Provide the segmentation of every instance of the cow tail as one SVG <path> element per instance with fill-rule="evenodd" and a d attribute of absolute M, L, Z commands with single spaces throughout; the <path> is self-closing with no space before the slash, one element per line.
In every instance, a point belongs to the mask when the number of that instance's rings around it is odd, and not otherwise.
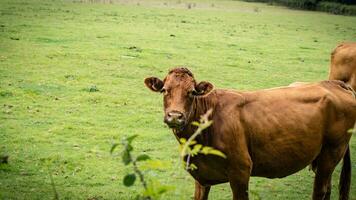
<path fill-rule="evenodd" d="M 349 146 L 348 146 L 343 158 L 343 163 L 342 170 L 340 175 L 339 186 L 339 200 L 348 200 L 349 198 L 350 187 L 351 179 L 351 166 L 350 151 Z"/>

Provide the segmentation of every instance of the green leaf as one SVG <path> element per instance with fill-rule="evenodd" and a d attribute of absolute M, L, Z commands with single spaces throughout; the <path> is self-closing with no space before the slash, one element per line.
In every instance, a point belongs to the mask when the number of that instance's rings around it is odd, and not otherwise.
<path fill-rule="evenodd" d="M 187 140 L 184 138 L 180 138 L 179 140 L 182 145 L 186 143 Z"/>
<path fill-rule="evenodd" d="M 129 151 L 125 150 L 122 155 L 122 160 L 125 165 L 128 165 L 131 161 L 131 160 L 130 156 Z"/>
<path fill-rule="evenodd" d="M 194 140 L 192 140 L 189 145 L 193 145 L 198 143 Z"/>
<path fill-rule="evenodd" d="M 206 155 L 210 154 L 218 156 L 225 158 L 226 158 L 226 155 L 220 151 L 215 149 L 211 147 L 206 146 L 202 148 L 201 153 Z"/>
<path fill-rule="evenodd" d="M 136 158 L 136 161 L 144 161 L 150 159 L 150 157 L 148 155 L 144 154 L 140 155 Z"/>
<path fill-rule="evenodd" d="M 133 185 L 136 179 L 136 175 L 134 174 L 128 174 L 124 177 L 123 182 L 126 187 L 129 187 Z"/>
<path fill-rule="evenodd" d="M 189 166 L 189 170 L 193 171 L 198 169 L 198 168 L 195 164 L 191 163 Z"/>
<path fill-rule="evenodd" d="M 210 153 L 209 152 L 211 148 L 212 147 L 204 146 L 201 151 L 201 153 L 206 155 Z"/>
<path fill-rule="evenodd" d="M 134 135 L 133 135 L 125 139 L 127 140 L 129 144 L 139 135 L 136 134 Z"/>
<path fill-rule="evenodd" d="M 112 154 L 115 149 L 115 148 L 120 144 L 117 143 L 113 144 L 110 150 L 110 154 Z"/>
<path fill-rule="evenodd" d="M 222 157 L 226 159 L 227 158 L 225 154 L 218 150 L 214 149 L 213 149 L 209 151 L 209 154 L 211 154 Z"/>
<path fill-rule="evenodd" d="M 191 124 L 198 127 L 200 126 L 200 123 L 195 121 L 194 120 Z"/>
<path fill-rule="evenodd" d="M 192 157 L 198 154 L 202 147 L 202 145 L 201 144 L 198 144 L 194 145 L 194 146 L 190 153 L 192 156 Z"/>

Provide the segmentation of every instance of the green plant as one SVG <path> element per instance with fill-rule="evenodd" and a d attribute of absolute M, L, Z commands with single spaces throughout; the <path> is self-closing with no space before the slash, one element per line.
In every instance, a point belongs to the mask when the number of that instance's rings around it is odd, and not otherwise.
<path fill-rule="evenodd" d="M 161 185 L 157 180 L 152 180 L 148 183 L 146 179 L 142 170 L 138 166 L 138 162 L 146 161 L 152 159 L 146 154 L 142 154 L 136 157 L 134 156 L 132 152 L 135 149 L 132 145 L 133 140 L 139 135 L 132 135 L 132 136 L 122 138 L 121 145 L 123 146 L 123 150 L 121 153 L 122 163 L 126 166 L 131 164 L 133 172 L 125 175 L 123 179 L 123 184 L 127 187 L 133 186 L 136 181 L 137 177 L 138 177 L 143 188 L 143 192 L 137 195 L 135 199 L 142 200 L 148 200 L 159 199 L 161 195 L 168 191 L 170 187 L 165 185 Z M 225 154 L 220 151 L 208 146 L 204 146 L 196 142 L 195 139 L 198 135 L 202 134 L 203 130 L 209 127 L 213 122 L 207 118 L 212 114 L 212 110 L 210 110 L 202 116 L 199 122 L 193 122 L 192 124 L 197 127 L 196 131 L 188 139 L 182 138 L 179 139 L 180 143 L 180 156 L 181 160 L 184 164 L 186 170 L 198 170 L 197 166 L 190 162 L 190 158 L 199 155 L 197 154 L 209 155 L 207 154 L 214 155 L 226 158 Z M 110 152 L 112 154 L 116 148 L 120 144 L 116 143 L 112 145 Z M 186 156 L 187 158 L 186 162 L 185 160 Z"/>
<path fill-rule="evenodd" d="M 136 181 L 137 177 L 138 177 L 143 189 L 142 193 L 141 193 L 136 196 L 136 200 L 148 200 L 159 199 L 161 196 L 163 194 L 169 190 L 169 187 L 165 185 L 161 185 L 157 180 L 152 180 L 148 182 L 145 178 L 143 171 L 138 167 L 138 162 L 146 161 L 152 159 L 146 154 L 142 154 L 136 157 L 132 154 L 133 149 L 132 142 L 138 135 L 133 135 L 129 137 L 124 137 L 121 142 L 121 144 L 123 147 L 123 151 L 121 152 L 121 156 L 123 164 L 127 166 L 131 164 L 133 171 L 133 173 L 126 174 L 123 179 L 123 184 L 127 187 L 133 186 Z M 111 155 L 115 149 L 119 144 L 116 143 L 112 145 L 111 151 Z"/>
<path fill-rule="evenodd" d="M 184 137 L 179 139 L 180 143 L 180 155 L 181 159 L 185 166 L 186 171 L 187 170 L 196 170 L 197 166 L 192 163 L 190 163 L 190 158 L 195 156 L 199 154 L 207 155 L 209 154 L 219 156 L 225 158 L 226 158 L 226 155 L 220 151 L 208 146 L 203 146 L 203 145 L 196 142 L 195 139 L 198 135 L 202 134 L 203 130 L 209 127 L 213 122 L 207 118 L 211 115 L 212 111 L 210 108 L 205 114 L 201 116 L 200 121 L 201 122 L 192 122 L 192 125 L 197 126 L 197 128 L 193 135 L 188 138 L 188 140 L 187 141 Z M 185 157 L 187 157 L 186 161 Z"/>

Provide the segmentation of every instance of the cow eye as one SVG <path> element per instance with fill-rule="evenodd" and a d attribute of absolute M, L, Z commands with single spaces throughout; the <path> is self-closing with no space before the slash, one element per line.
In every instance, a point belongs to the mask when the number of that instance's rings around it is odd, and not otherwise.
<path fill-rule="evenodd" d="M 194 97 L 192 96 L 196 95 L 196 91 L 194 90 L 192 90 L 188 92 L 188 94 L 190 97 Z"/>

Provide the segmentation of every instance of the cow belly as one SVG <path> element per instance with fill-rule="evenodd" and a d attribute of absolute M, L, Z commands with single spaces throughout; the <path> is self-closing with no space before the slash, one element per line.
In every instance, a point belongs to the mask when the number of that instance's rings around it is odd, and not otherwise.
<path fill-rule="evenodd" d="M 258 176 L 270 178 L 279 178 L 287 176 L 299 171 L 307 166 L 316 158 L 320 151 L 322 146 L 322 141 L 321 134 L 314 134 L 314 137 L 307 136 L 307 134 L 300 137 L 295 137 L 279 139 L 272 141 L 265 145 L 261 147 L 254 153 L 252 161 L 253 161 L 253 165 L 252 176 Z M 297 140 L 302 137 L 304 139 Z"/>
<path fill-rule="evenodd" d="M 209 185 L 213 185 L 221 183 L 224 183 L 228 181 L 227 177 L 226 168 L 226 160 L 222 158 L 215 156 L 203 156 L 203 155 L 192 159 L 192 163 L 197 166 L 197 169 L 193 170 L 189 170 L 189 172 L 200 184 L 208 186 Z"/>
<path fill-rule="evenodd" d="M 298 100 L 290 101 L 277 101 L 272 103 L 268 106 L 261 104 L 254 105 L 260 112 L 254 112 L 252 116 L 247 113 L 244 116 L 247 125 L 245 129 L 247 130 L 251 138 L 249 150 L 253 165 L 252 175 L 273 178 L 283 177 L 294 173 L 302 169 L 311 163 L 316 158 L 320 151 L 325 134 L 326 126 L 326 114 L 327 102 L 325 98 L 314 97 L 305 101 Z"/>

